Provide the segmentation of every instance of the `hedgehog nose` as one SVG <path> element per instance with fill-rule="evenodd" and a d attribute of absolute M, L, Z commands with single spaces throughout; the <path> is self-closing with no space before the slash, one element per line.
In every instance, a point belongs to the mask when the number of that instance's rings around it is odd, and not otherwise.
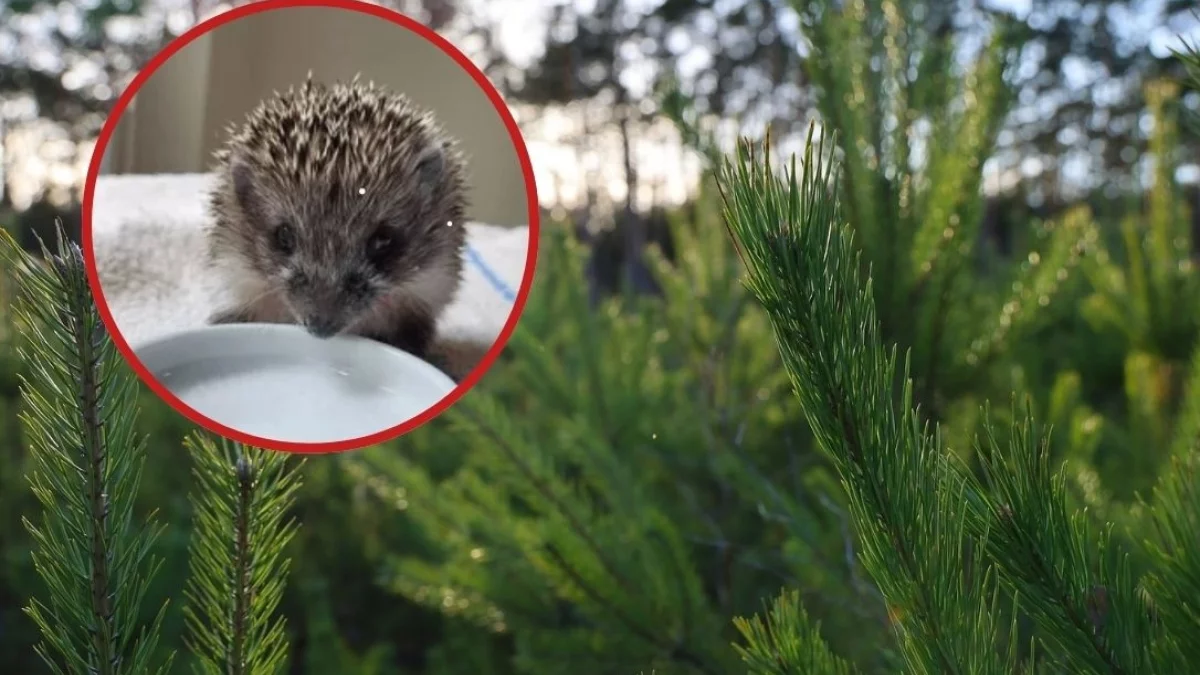
<path fill-rule="evenodd" d="M 329 338 L 336 334 L 342 327 L 340 322 L 324 317 L 315 316 L 317 317 L 309 317 L 304 324 L 307 331 L 312 335 L 319 338 Z"/>

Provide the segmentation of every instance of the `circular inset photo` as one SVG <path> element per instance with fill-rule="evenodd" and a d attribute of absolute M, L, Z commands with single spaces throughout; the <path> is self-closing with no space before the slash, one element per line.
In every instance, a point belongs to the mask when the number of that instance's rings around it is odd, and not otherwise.
<path fill-rule="evenodd" d="M 498 92 L 460 50 L 414 20 L 376 5 L 349 1 L 305 3 L 267 1 L 227 11 L 195 27 L 168 46 L 135 78 L 102 130 L 88 174 L 83 203 L 83 244 L 97 306 L 117 346 L 147 385 L 182 414 L 213 432 L 259 447 L 296 452 L 331 452 L 355 449 L 397 437 L 438 415 L 474 385 L 499 354 L 518 320 L 534 274 L 539 206 L 530 161 L 515 120 Z"/>

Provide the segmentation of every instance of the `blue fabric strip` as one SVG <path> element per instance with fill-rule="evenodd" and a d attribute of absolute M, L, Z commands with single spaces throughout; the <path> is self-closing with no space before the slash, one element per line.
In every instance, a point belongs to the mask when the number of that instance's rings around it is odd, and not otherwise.
<path fill-rule="evenodd" d="M 469 245 L 466 248 L 467 255 L 470 262 L 475 265 L 484 277 L 492 286 L 496 292 L 500 294 L 507 302 L 511 303 L 515 302 L 516 294 L 488 265 L 483 258 L 475 248 Z"/>

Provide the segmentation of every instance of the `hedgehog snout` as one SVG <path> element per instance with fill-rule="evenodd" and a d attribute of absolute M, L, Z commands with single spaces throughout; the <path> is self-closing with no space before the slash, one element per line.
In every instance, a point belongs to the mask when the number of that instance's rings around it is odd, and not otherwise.
<path fill-rule="evenodd" d="M 365 305 L 368 299 L 365 291 L 354 288 L 352 282 L 343 281 L 338 283 L 321 283 L 308 286 L 298 294 L 300 302 L 296 303 L 299 317 L 308 332 L 317 337 L 326 338 L 344 331 L 354 317 Z"/>
<path fill-rule="evenodd" d="M 305 319 L 304 324 L 305 329 L 312 335 L 321 339 L 332 337 L 342 330 L 346 322 L 323 315 L 311 315 Z"/>
<path fill-rule="evenodd" d="M 299 317 L 305 328 L 309 333 L 317 337 L 325 338 L 330 337 L 342 331 L 349 324 L 350 308 L 346 306 L 345 298 L 332 293 L 317 293 L 316 295 L 308 297 L 305 302 L 299 303 Z"/>

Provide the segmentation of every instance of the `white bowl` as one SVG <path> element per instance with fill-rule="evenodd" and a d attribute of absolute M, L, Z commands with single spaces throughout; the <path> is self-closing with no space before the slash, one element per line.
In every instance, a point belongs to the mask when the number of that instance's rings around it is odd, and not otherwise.
<path fill-rule="evenodd" d="M 288 443 L 336 443 L 362 438 L 397 426 L 429 409 L 452 391 L 456 384 L 438 369 L 413 355 L 372 340 L 356 337 L 315 338 L 298 326 L 283 324 L 229 324 L 177 333 L 137 346 L 135 356 L 160 384 L 198 413 L 219 424 L 256 437 Z"/>

